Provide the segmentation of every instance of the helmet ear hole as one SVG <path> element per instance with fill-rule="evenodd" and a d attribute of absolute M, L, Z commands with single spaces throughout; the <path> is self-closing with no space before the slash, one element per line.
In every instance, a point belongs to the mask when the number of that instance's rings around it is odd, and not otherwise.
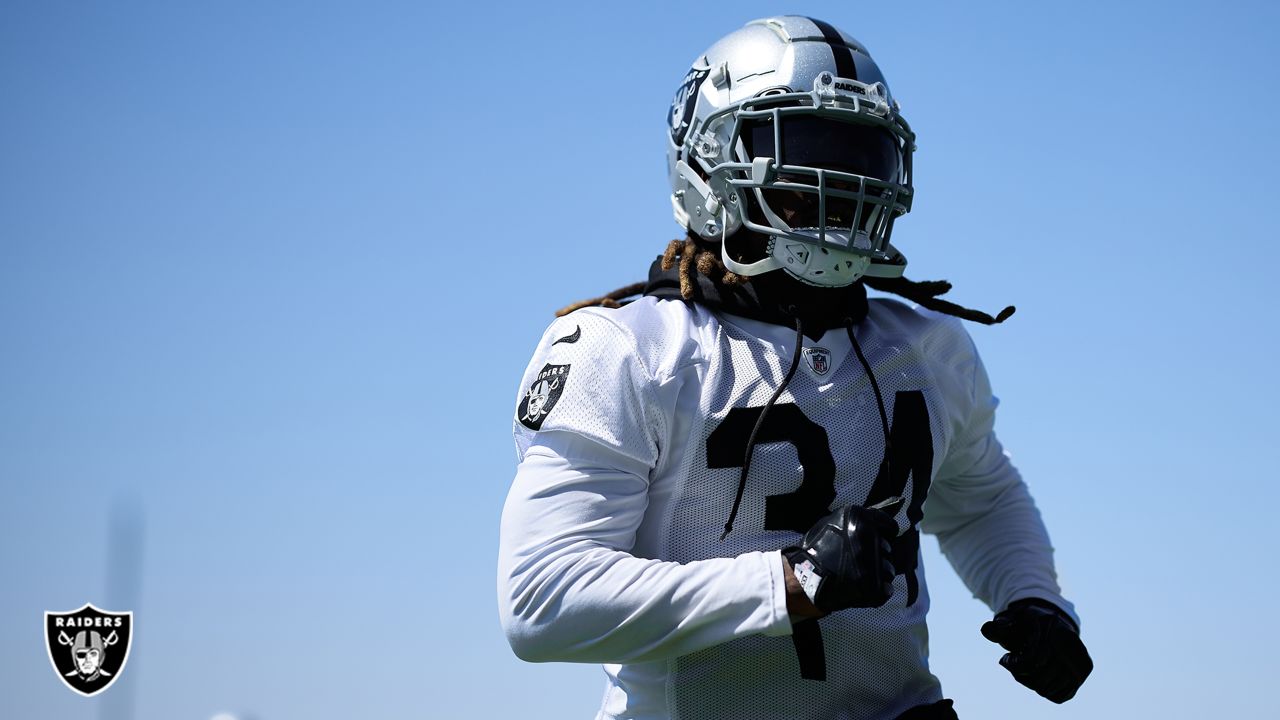
<path fill-rule="evenodd" d="M 674 172 L 673 213 L 686 230 L 707 241 L 718 241 L 738 231 L 742 223 L 737 192 L 723 175 L 708 175 L 699 168 L 684 161 L 677 161 Z"/>

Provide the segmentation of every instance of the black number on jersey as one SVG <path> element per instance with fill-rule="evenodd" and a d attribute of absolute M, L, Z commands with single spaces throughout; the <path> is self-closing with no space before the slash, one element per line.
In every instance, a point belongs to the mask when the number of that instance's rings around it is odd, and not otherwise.
<path fill-rule="evenodd" d="M 771 409 L 759 431 L 757 445 L 785 442 L 795 447 L 802 472 L 801 486 L 793 492 L 766 497 L 765 530 L 790 530 L 803 534 L 820 518 L 831 510 L 830 504 L 835 498 L 835 461 L 825 429 L 810 419 L 793 403 L 779 403 Z M 930 482 L 933 458 L 932 438 L 927 405 L 921 390 L 896 392 L 890 437 L 892 452 L 888 453 L 863 504 L 868 506 L 896 495 L 904 495 L 908 479 L 912 479 L 912 500 L 906 510 L 908 523 L 914 527 L 922 517 L 922 508 Z M 762 407 L 733 408 L 707 438 L 707 463 L 711 469 L 738 468 L 742 466 L 752 429 L 763 411 Z"/>
<path fill-rule="evenodd" d="M 919 542 L 918 524 L 931 479 L 933 452 L 929 413 L 922 390 L 896 392 L 889 445 L 863 506 L 869 506 L 891 497 L 904 495 L 909 477 L 912 481 L 911 501 L 905 510 L 910 529 L 896 540 L 894 551 L 895 570 L 907 577 L 907 606 L 915 604 L 919 589 L 916 571 Z M 831 509 L 835 496 L 835 461 L 825 429 L 806 416 L 794 403 L 776 404 L 766 416 L 757 437 L 757 445 L 782 442 L 791 444 L 796 450 L 802 473 L 801 486 L 793 492 L 766 497 L 764 526 L 766 530 L 788 530 L 802 534 Z M 741 468 L 752 430 L 764 407 L 732 408 L 722 422 L 707 437 L 708 468 Z M 825 651 L 817 621 L 805 621 L 793 627 L 793 640 L 804 679 L 825 679 Z"/>
<path fill-rule="evenodd" d="M 757 437 L 757 445 L 785 442 L 795 447 L 803 474 L 801 485 L 795 492 L 766 497 L 765 530 L 790 530 L 803 534 L 820 518 L 829 512 L 829 506 L 835 498 L 835 463 L 825 429 L 810 419 L 794 403 L 776 404 L 766 417 Z M 709 468 L 741 468 L 751 432 L 763 411 L 763 407 L 733 408 L 707 438 L 707 459 Z"/>
<path fill-rule="evenodd" d="M 910 527 L 914 528 L 922 518 L 922 508 L 930 484 L 933 460 L 933 449 L 928 410 L 922 391 L 897 391 L 894 402 L 893 421 L 890 432 L 891 453 L 887 453 L 871 489 L 863 505 L 869 506 L 894 496 L 904 496 L 908 479 L 912 479 L 912 499 L 905 513 Z"/>

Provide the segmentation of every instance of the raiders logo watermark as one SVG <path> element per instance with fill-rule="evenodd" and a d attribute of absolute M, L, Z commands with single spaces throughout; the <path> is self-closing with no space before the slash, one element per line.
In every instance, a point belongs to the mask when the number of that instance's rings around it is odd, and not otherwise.
<path fill-rule="evenodd" d="M 828 349 L 821 347 L 812 347 L 803 349 L 803 356 L 808 366 L 814 375 L 821 377 L 826 375 L 831 368 L 831 354 Z"/>
<path fill-rule="evenodd" d="M 124 670 L 132 644 L 133 613 L 104 611 L 87 604 L 77 610 L 66 612 L 45 612 L 46 644 L 50 661 L 56 674 L 69 689 L 85 697 L 97 695 L 112 685 Z"/>
<path fill-rule="evenodd" d="M 526 392 L 517 409 L 517 419 L 524 425 L 533 430 L 539 430 L 547 416 L 555 406 L 563 391 L 569 375 L 570 365 L 557 365 L 547 364 L 538 374 L 532 385 Z"/>

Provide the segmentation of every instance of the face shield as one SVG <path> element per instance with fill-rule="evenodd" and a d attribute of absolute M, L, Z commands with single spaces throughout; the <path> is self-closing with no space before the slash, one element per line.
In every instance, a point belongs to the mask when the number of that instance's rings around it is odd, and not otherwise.
<path fill-rule="evenodd" d="M 809 113 L 750 118 L 743 123 L 741 139 L 747 158 L 774 158 L 776 168 L 772 184 L 754 190 L 763 216 L 778 230 L 807 235 L 821 244 L 826 238 L 841 249 L 871 250 L 870 237 L 882 233 L 892 210 L 887 200 L 894 194 L 887 186 L 897 181 L 900 175 L 898 143 L 887 129 Z"/>
<path fill-rule="evenodd" d="M 896 253 L 887 243 L 895 219 L 911 210 L 911 166 L 914 136 L 881 85 L 860 83 L 823 73 L 815 80 L 813 92 L 768 94 L 745 102 L 707 125 L 714 130 L 719 119 L 734 160 L 711 167 L 709 183 L 713 187 L 724 187 L 734 194 L 730 202 L 741 209 L 741 225 L 771 238 L 771 261 L 749 265 L 734 264 L 750 273 L 784 266 L 804 281 L 818 285 L 844 285 L 862 274 L 877 274 L 875 263 L 892 264 Z"/>

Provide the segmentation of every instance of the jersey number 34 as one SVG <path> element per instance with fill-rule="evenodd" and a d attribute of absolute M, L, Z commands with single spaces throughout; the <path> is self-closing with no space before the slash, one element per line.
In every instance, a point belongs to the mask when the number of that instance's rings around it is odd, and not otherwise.
<path fill-rule="evenodd" d="M 790 443 L 795 449 L 804 475 L 800 487 L 793 492 L 766 497 L 765 530 L 788 530 L 803 534 L 820 518 L 830 512 L 835 496 L 835 461 L 825 428 L 810 419 L 794 403 L 783 403 L 772 407 L 758 433 L 757 444 Z M 914 527 L 920 520 L 931 477 L 933 452 L 928 410 L 922 390 L 898 391 L 895 397 L 889 448 L 885 452 L 876 477 L 862 505 L 869 506 L 896 495 L 905 495 L 908 479 L 912 481 L 911 501 L 905 509 L 909 526 Z M 742 466 L 752 429 L 763 411 L 762 407 L 732 408 L 707 439 L 707 462 L 709 468 L 737 468 Z"/>
<path fill-rule="evenodd" d="M 894 542 L 894 562 L 897 572 L 907 577 L 907 606 L 914 604 L 919 590 L 916 568 L 919 538 L 917 527 L 931 480 L 933 449 L 927 404 L 921 390 L 897 391 L 894 402 L 893 421 L 887 445 L 875 479 L 862 505 L 868 506 L 905 493 L 909 479 L 912 483 L 911 499 L 905 510 L 909 528 Z M 766 497 L 764 529 L 804 533 L 830 510 L 835 497 L 835 461 L 825 429 L 806 416 L 795 403 L 775 404 L 763 422 L 757 437 L 757 444 L 788 443 L 795 448 L 803 476 L 800 486 L 793 492 Z M 764 408 L 760 407 L 734 408 L 707 438 L 708 468 L 741 468 L 751 433 Z M 825 680 L 825 650 L 816 620 L 795 624 L 792 636 L 803 678 Z"/>

